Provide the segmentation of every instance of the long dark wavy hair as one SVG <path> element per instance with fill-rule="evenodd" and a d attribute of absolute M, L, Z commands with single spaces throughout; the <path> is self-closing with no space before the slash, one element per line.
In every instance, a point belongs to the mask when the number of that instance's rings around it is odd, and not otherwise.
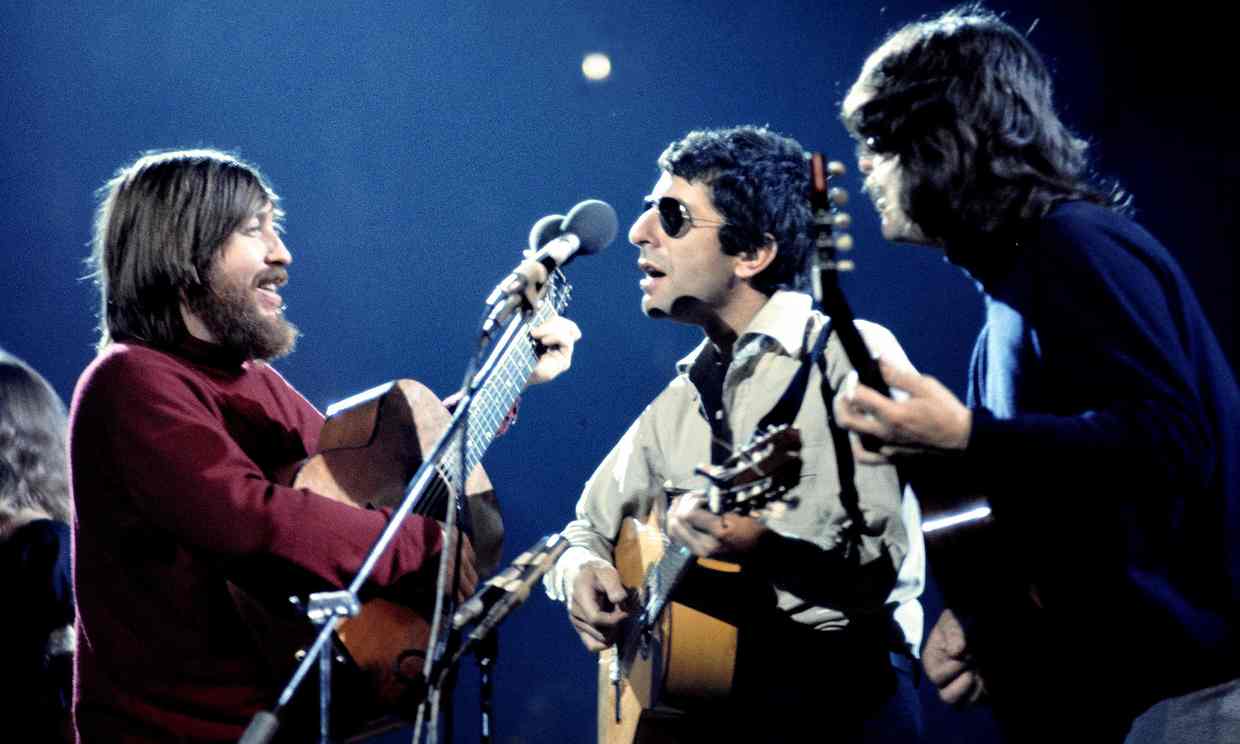
<path fill-rule="evenodd" d="M 0 350 L 0 535 L 4 534 L 13 518 L 25 511 L 39 512 L 68 523 L 71 509 L 68 482 L 66 443 L 67 422 L 63 403 L 49 383 L 22 360 Z"/>
<path fill-rule="evenodd" d="M 779 250 L 773 263 L 753 279 L 753 287 L 768 295 L 777 289 L 796 288 L 804 284 L 804 271 L 809 249 L 809 228 L 812 218 L 808 202 L 809 176 L 803 147 L 795 140 L 758 126 L 740 126 L 735 128 L 694 131 L 667 147 L 658 160 L 659 167 L 675 176 L 709 185 L 714 206 L 727 223 L 718 230 L 721 248 L 727 255 L 735 255 L 766 244 L 768 234 L 774 237 Z"/>
<path fill-rule="evenodd" d="M 1127 211 L 1130 199 L 1116 187 L 1106 189 L 1092 181 L 1085 142 L 1068 131 L 1053 107 L 1051 77 L 1043 60 L 1025 37 L 980 4 L 968 4 L 933 19 L 910 24 L 893 33 L 877 51 L 858 82 L 873 94 L 844 123 L 868 149 L 897 156 L 904 178 L 904 210 L 930 240 L 952 243 L 1012 234 L 1045 215 L 1056 202 L 1077 198 Z"/>
<path fill-rule="evenodd" d="M 159 348 L 170 348 L 188 334 L 179 309 L 184 296 L 204 292 L 211 263 L 228 237 L 269 202 L 278 208 L 278 198 L 257 168 L 230 154 L 212 148 L 148 153 L 118 171 L 100 191 L 101 199 L 96 215 L 90 267 L 101 294 L 99 350 L 118 339 L 136 338 Z"/>

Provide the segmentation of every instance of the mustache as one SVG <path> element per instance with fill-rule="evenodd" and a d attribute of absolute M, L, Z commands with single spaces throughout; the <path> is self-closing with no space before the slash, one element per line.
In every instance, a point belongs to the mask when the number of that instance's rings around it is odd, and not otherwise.
<path fill-rule="evenodd" d="M 286 269 L 279 267 L 273 267 L 259 273 L 256 277 L 255 282 L 258 285 L 270 282 L 275 283 L 277 287 L 281 287 L 288 283 L 289 276 Z"/>

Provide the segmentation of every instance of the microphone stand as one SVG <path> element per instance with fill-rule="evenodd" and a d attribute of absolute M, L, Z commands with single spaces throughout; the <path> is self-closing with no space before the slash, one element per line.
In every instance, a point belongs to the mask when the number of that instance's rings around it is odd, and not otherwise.
<path fill-rule="evenodd" d="M 522 321 L 510 323 L 507 330 L 494 345 L 494 349 L 486 364 L 470 378 L 456 407 L 454 416 L 414 475 L 399 506 L 373 545 L 355 577 L 345 590 L 312 595 L 303 611 L 320 629 L 271 710 L 257 713 L 239 740 L 239 744 L 268 744 L 279 729 L 281 714 L 316 661 L 320 667 L 320 743 L 330 743 L 329 732 L 331 643 L 332 635 L 341 620 L 356 615 L 360 606 L 358 593 L 405 520 L 422 501 L 453 441 L 459 437 L 460 447 L 465 448 L 469 411 L 475 394 L 496 370 L 496 362 L 512 344 L 521 342 L 517 331 Z M 436 685 L 442 675 L 437 669 L 445 658 L 451 634 L 442 632 L 443 611 L 455 602 L 455 590 L 449 598 L 441 591 L 437 599 L 426 663 L 426 680 Z M 453 530 L 460 497 L 449 489 L 452 502 L 446 510 L 446 532 L 442 555 L 461 550 Z M 447 563 L 441 560 L 438 586 L 442 589 L 447 586 Z M 438 689 L 428 689 L 428 699 L 438 709 Z M 471 372 L 485 345 L 485 340 L 471 359 Z M 467 458 L 462 456 L 461 468 L 465 471 Z M 459 573 L 459 556 L 452 564 Z M 418 719 L 423 718 L 420 705 Z"/>
<path fill-rule="evenodd" d="M 474 650 L 479 670 L 480 740 L 480 744 L 490 744 L 493 740 L 494 734 L 492 721 L 493 707 L 493 674 L 498 655 L 498 631 L 494 630 L 480 643 L 475 645 Z"/>
<path fill-rule="evenodd" d="M 545 293 L 549 276 L 544 266 L 531 261 L 533 282 L 526 276 L 508 277 L 499 284 L 487 299 L 488 310 L 484 317 L 477 350 L 473 356 L 453 421 L 445 437 L 455 428 L 460 428 L 460 483 L 463 490 L 468 475 L 466 449 L 469 413 L 474 396 L 495 370 L 495 362 L 502 358 L 507 347 L 518 340 L 517 331 L 529 318 Z M 431 627 L 424 672 L 428 693 L 419 707 L 415 723 L 414 742 L 421 740 L 422 725 L 426 724 L 428 744 L 437 744 L 441 686 L 460 657 L 459 636 L 452 627 L 450 619 L 455 610 L 455 580 L 451 592 L 446 591 L 446 565 L 441 562 L 435 613 Z M 474 375 L 477 362 L 489 341 L 497 321 L 508 322 L 508 317 L 500 317 L 502 307 L 505 316 L 515 309 L 520 311 L 520 320 L 508 323 L 507 329 L 496 344 L 487 364 Z M 456 573 L 459 574 L 460 550 L 459 539 L 453 535 L 454 509 L 450 509 L 446 525 L 450 539 L 457 539 Z M 489 701 L 483 703 L 488 709 L 484 714 L 484 726 L 489 726 Z M 488 672 L 495 660 L 493 655 L 489 660 Z M 459 494 L 452 494 L 459 506 Z M 426 709 L 429 702 L 429 723 Z"/>

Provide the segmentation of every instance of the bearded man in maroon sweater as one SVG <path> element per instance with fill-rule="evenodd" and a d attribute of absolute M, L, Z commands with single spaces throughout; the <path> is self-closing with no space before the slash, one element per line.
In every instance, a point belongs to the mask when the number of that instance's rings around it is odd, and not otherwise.
<path fill-rule="evenodd" d="M 106 187 L 96 220 L 92 258 L 102 299 L 100 353 L 80 377 L 71 406 L 70 426 L 75 588 L 78 601 L 75 721 L 80 742 L 236 741 L 256 712 L 271 706 L 285 681 L 273 676 L 227 588 L 233 579 L 315 591 L 347 587 L 390 516 L 390 510 L 357 508 L 281 482 L 280 472 L 316 451 L 324 417 L 266 363 L 293 350 L 298 330 L 284 318 L 283 288 L 292 258 L 281 238 L 279 200 L 257 168 L 213 149 L 148 154 L 120 170 Z M 444 533 L 435 519 L 408 517 L 363 590 L 376 595 L 403 597 L 433 588 Z M 559 317 L 533 332 L 547 348 L 531 381 L 546 381 L 568 368 L 578 329 Z M 461 595 L 471 592 L 478 578 L 471 549 L 461 559 Z"/>

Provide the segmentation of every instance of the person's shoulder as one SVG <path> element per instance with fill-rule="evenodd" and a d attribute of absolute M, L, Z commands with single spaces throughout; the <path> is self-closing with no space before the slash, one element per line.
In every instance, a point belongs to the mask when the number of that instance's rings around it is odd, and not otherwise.
<path fill-rule="evenodd" d="M 1080 199 L 1059 201 L 1047 213 L 1044 219 L 1044 223 L 1057 226 L 1070 226 L 1074 224 L 1089 225 L 1096 225 L 1115 224 L 1127 221 L 1126 217 L 1110 207 L 1091 201 Z"/>
<path fill-rule="evenodd" d="M 261 380 L 266 384 L 272 387 L 291 390 L 293 387 L 284 376 L 284 375 L 268 362 L 256 360 L 247 362 L 243 365 L 244 373 L 255 379 Z"/>
<path fill-rule="evenodd" d="M 1037 224 L 1032 236 L 1040 254 L 1079 252 L 1088 249 L 1101 240 L 1104 235 L 1115 230 L 1124 218 L 1105 207 L 1086 201 L 1075 200 L 1057 203 Z"/>
<path fill-rule="evenodd" d="M 58 548 L 63 545 L 67 545 L 70 539 L 70 528 L 65 522 L 45 516 L 27 521 L 14 529 L 8 539 L 14 543 L 41 548 L 46 547 Z"/>
<path fill-rule="evenodd" d="M 173 355 L 142 344 L 114 342 L 101 351 L 90 364 L 83 374 L 83 378 L 109 378 L 119 376 L 139 376 L 164 373 L 174 370 L 186 368 L 186 364 Z"/>
<path fill-rule="evenodd" d="M 1061 267 L 1066 260 L 1083 261 L 1102 269 L 1113 264 L 1117 267 L 1144 265 L 1148 267 L 1168 267 L 1174 264 L 1171 255 L 1159 240 L 1128 216 L 1104 205 L 1081 200 L 1060 202 L 1040 221 L 1037 242 L 1037 254 L 1041 259 L 1051 261 Z"/>
<path fill-rule="evenodd" d="M 69 526 L 64 522 L 44 515 L 20 524 L 8 534 L 0 544 L 8 556 L 7 561 L 28 565 L 35 564 L 51 566 L 59 562 L 68 563 L 71 537 Z"/>
<path fill-rule="evenodd" d="M 189 365 L 174 355 L 141 344 L 114 342 L 99 352 L 79 377 L 74 394 L 75 410 L 86 400 L 112 399 L 137 402 L 150 395 L 161 395 L 188 384 L 195 375 Z"/>
<path fill-rule="evenodd" d="M 1129 216 L 1107 206 L 1083 200 L 1072 200 L 1057 203 L 1038 224 L 1038 233 L 1043 248 L 1053 250 L 1055 246 L 1075 246 L 1088 248 L 1096 244 L 1120 242 L 1144 246 L 1157 246 L 1161 250 L 1157 240 Z"/>
<path fill-rule="evenodd" d="M 276 369 L 269 362 L 261 361 L 252 361 L 244 363 L 244 376 L 248 383 L 260 386 L 266 390 L 268 394 L 279 400 L 292 401 L 308 410 L 313 411 L 315 416 L 321 419 L 323 415 L 311 402 Z M 404 381 L 413 383 L 423 393 L 438 402 L 438 397 L 422 384 L 415 381 Z"/>

